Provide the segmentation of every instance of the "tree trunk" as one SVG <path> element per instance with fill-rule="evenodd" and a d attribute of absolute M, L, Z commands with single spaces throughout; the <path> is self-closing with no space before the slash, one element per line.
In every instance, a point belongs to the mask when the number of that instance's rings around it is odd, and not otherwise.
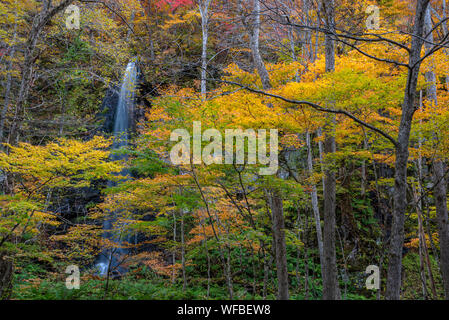
<path fill-rule="evenodd" d="M 339 299 L 339 291 L 337 275 L 335 238 L 336 220 L 335 216 L 336 202 L 336 186 L 335 173 L 328 158 L 324 160 L 328 163 L 326 163 L 324 175 L 324 213 L 323 217 L 324 221 L 323 236 L 323 254 L 324 258 L 323 273 L 323 300 L 335 300 Z M 334 133 L 335 115 L 326 115 L 326 126 L 324 142 L 324 155 L 327 156 L 335 152 L 336 148 Z M 335 45 L 334 41 L 330 35 L 326 34 L 325 39 L 326 72 L 331 72 L 335 71 Z M 334 0 L 323 2 L 327 19 L 326 28 L 332 32 L 334 29 Z"/>
<path fill-rule="evenodd" d="M 440 242 L 440 254 L 441 258 L 440 262 L 440 266 L 443 282 L 445 294 L 445 298 L 449 300 L 449 225 L 448 221 L 446 180 L 444 174 L 444 164 L 442 160 L 434 159 L 433 164 L 433 176 L 435 187 L 433 191 L 435 200 L 439 236 Z M 427 97 L 436 107 L 438 104 L 436 82 L 436 77 L 433 70 L 430 70 L 425 73 L 426 82 L 430 85 L 427 88 Z M 430 10 L 430 6 L 429 4 L 425 17 L 425 25 L 424 29 L 426 34 L 428 34 L 425 44 L 425 52 L 430 51 L 433 47 L 432 23 Z"/>
<path fill-rule="evenodd" d="M 409 60 L 409 67 L 408 76 L 404 99 L 396 149 L 395 174 L 395 188 L 394 201 L 393 220 L 391 234 L 389 258 L 387 277 L 386 299 L 391 300 L 400 300 L 402 259 L 402 253 L 404 237 L 404 219 L 407 206 L 407 165 L 409 153 L 408 148 L 412 121 L 415 110 L 416 90 L 420 66 L 420 53 L 422 48 L 423 42 L 422 38 L 424 25 L 424 17 L 430 0 L 418 0 L 416 10 Z"/>
<path fill-rule="evenodd" d="M 265 301 L 267 294 L 268 289 L 269 273 L 269 268 L 267 254 L 265 249 L 264 248 L 262 249 L 263 257 L 264 276 L 263 281 L 263 298 Z"/>
<path fill-rule="evenodd" d="M 318 246 L 320 259 L 321 271 L 322 275 L 324 273 L 323 266 L 324 259 L 323 254 L 323 243 L 320 214 L 318 204 L 317 189 L 315 184 L 312 185 L 311 198 L 312 208 L 314 215 Z M 313 169 L 312 148 L 310 138 L 310 134 L 308 131 L 306 134 L 306 142 L 308 150 L 307 160 L 307 164 L 308 170 L 310 175 L 313 174 Z"/>
<path fill-rule="evenodd" d="M 172 284 L 176 283 L 175 282 L 175 272 L 176 254 L 176 247 L 174 247 L 172 254 L 172 263 L 173 267 L 172 274 Z M 175 245 L 176 243 L 176 232 L 177 234 L 176 225 L 177 225 L 176 218 L 175 210 L 174 209 L 172 214 L 173 216 L 173 241 Z"/>
<path fill-rule="evenodd" d="M 185 237 L 184 232 L 185 234 L 184 227 L 184 210 L 181 210 L 181 231 L 180 229 L 181 235 L 181 258 L 182 266 L 183 286 L 183 290 L 185 290 L 187 286 L 186 272 L 185 263 Z"/>
<path fill-rule="evenodd" d="M 3 108 L 1 112 L 0 119 L 0 142 L 3 142 L 4 130 L 6 117 L 9 109 L 10 97 L 11 88 L 12 84 L 12 79 L 13 65 L 15 54 L 16 48 L 17 26 L 17 21 L 14 26 L 14 34 L 12 42 L 11 52 L 9 56 L 9 62 L 7 70 L 7 76 Z M 17 13 L 16 18 L 17 20 Z"/>
<path fill-rule="evenodd" d="M 267 90 L 271 88 L 271 85 L 268 73 L 262 58 L 260 54 L 259 44 L 260 24 L 260 0 L 254 0 L 254 8 L 253 12 L 254 20 L 252 28 L 252 31 L 250 35 L 250 45 L 253 61 L 256 67 L 258 73 L 261 79 L 262 85 L 264 90 Z"/>
<path fill-rule="evenodd" d="M 14 268 L 12 260 L 11 260 L 5 256 L 7 255 L 3 252 L 0 252 L 0 300 L 6 300 L 10 298 L 12 290 L 12 286 L 13 274 Z"/>
<path fill-rule="evenodd" d="M 199 8 L 201 16 L 202 36 L 202 56 L 201 79 L 201 90 L 202 98 L 204 99 L 206 98 L 207 86 L 206 88 L 207 82 L 207 62 L 208 64 L 207 58 L 207 54 L 208 32 L 208 23 L 209 19 L 208 14 L 209 7 L 211 0 L 199 0 Z"/>
<path fill-rule="evenodd" d="M 278 287 L 278 300 L 289 300 L 289 287 L 287 266 L 285 237 L 284 230 L 284 222 L 282 198 L 277 190 L 273 190 L 270 198 L 273 221 L 273 237 L 276 256 L 276 263 Z M 260 54 L 259 45 L 260 21 L 260 0 L 254 0 L 254 7 L 253 11 L 254 21 L 250 36 L 250 45 L 254 63 L 262 82 L 263 89 L 267 90 L 271 89 L 270 79 L 264 63 Z"/>
<path fill-rule="evenodd" d="M 449 224 L 447 208 L 446 187 L 446 180 L 444 176 L 444 162 L 436 160 L 433 164 L 434 178 L 434 182 L 435 186 L 434 190 L 434 194 L 436 206 L 437 222 L 438 226 L 440 250 L 440 266 L 443 282 L 445 295 L 445 299 L 449 301 Z"/>
<path fill-rule="evenodd" d="M 284 228 L 285 230 L 283 211 L 283 205 L 281 197 L 275 190 L 271 199 L 271 206 L 273 221 L 273 234 L 275 246 L 276 260 L 276 264 L 278 284 L 278 300 L 289 300 L 289 290 L 288 274 L 286 254 L 286 250 Z"/>

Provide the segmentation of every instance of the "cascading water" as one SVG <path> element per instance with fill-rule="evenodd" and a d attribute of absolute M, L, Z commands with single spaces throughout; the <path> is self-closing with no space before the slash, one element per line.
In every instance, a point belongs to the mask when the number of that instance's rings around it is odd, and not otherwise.
<path fill-rule="evenodd" d="M 115 150 L 128 146 L 129 132 L 131 127 L 134 111 L 136 86 L 138 73 L 136 60 L 135 59 L 127 65 L 120 91 L 118 102 L 116 106 L 113 133 L 115 138 L 112 149 Z M 115 250 L 108 249 L 103 251 L 97 259 L 96 267 L 100 275 L 107 275 L 108 269 L 120 271 L 120 263 L 116 256 L 127 254 L 127 249 L 120 248 Z M 120 245 L 124 239 L 121 235 L 115 235 L 111 231 L 116 218 L 116 212 L 111 212 L 108 218 L 105 219 L 103 225 L 104 232 L 103 237 L 112 241 Z M 121 160 L 125 159 L 126 155 L 118 154 L 113 152 L 111 156 L 112 160 Z M 126 176 L 130 173 L 125 169 L 119 175 Z M 109 181 L 108 186 L 114 186 L 113 182 Z M 126 237 L 125 241 L 130 242 L 128 237 Z"/>

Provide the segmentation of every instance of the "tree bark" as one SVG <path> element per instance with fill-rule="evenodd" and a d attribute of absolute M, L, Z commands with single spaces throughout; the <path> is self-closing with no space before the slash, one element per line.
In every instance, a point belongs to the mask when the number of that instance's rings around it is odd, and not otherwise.
<path fill-rule="evenodd" d="M 273 233 L 275 248 L 278 285 L 278 300 L 289 300 L 289 287 L 288 274 L 286 254 L 285 235 L 284 231 L 285 227 L 283 212 L 283 205 L 282 200 L 280 194 L 276 191 L 274 191 L 271 200 L 271 206 L 273 222 Z"/>
<path fill-rule="evenodd" d="M 172 254 L 172 263 L 173 267 L 172 272 L 172 284 L 176 283 L 175 282 L 175 272 L 176 254 L 176 248 L 174 247 Z M 176 232 L 177 234 L 176 225 L 177 225 L 176 216 L 175 210 L 174 209 L 172 214 L 173 218 L 173 241 L 175 245 L 176 243 Z"/>
<path fill-rule="evenodd" d="M 449 301 L 449 224 L 447 208 L 446 187 L 446 180 L 444 176 L 445 167 L 443 162 L 438 160 L 433 163 L 434 179 L 435 188 L 434 189 L 434 194 L 436 206 L 437 222 L 438 226 L 440 250 L 440 266 L 443 282 L 445 295 L 445 299 Z"/>
<path fill-rule="evenodd" d="M 5 87 L 4 104 L 1 112 L 0 119 L 0 142 L 3 142 L 4 131 L 6 116 L 8 112 L 9 108 L 10 100 L 10 95 L 12 83 L 12 79 L 13 65 L 15 54 L 16 48 L 17 26 L 17 21 L 14 26 L 14 34 L 12 42 L 11 52 L 9 56 L 9 62 L 7 72 L 6 89 Z M 17 20 L 17 13 L 16 18 Z"/>
<path fill-rule="evenodd" d="M 11 260 L 5 256 L 7 255 L 3 252 L 0 252 L 0 300 L 6 300 L 10 298 L 12 290 L 12 286 L 13 274 L 14 268 L 12 260 Z"/>
<path fill-rule="evenodd" d="M 444 162 L 438 158 L 433 160 L 433 178 L 435 186 L 433 191 L 435 200 L 437 220 L 440 243 L 440 254 L 441 258 L 440 262 L 440 266 L 445 295 L 445 299 L 449 300 L 449 227 L 447 207 L 447 189 L 446 180 L 444 174 Z M 427 92 L 427 97 L 436 107 L 438 104 L 437 96 L 436 79 L 435 72 L 431 69 L 425 73 L 426 82 L 429 84 L 426 90 Z M 434 42 L 432 31 L 433 26 L 431 18 L 430 6 L 429 4 L 425 17 L 425 33 L 428 34 L 424 45 L 426 54 L 433 48 L 433 40 Z"/>
<path fill-rule="evenodd" d="M 315 184 L 313 183 L 311 193 L 310 191 L 311 196 L 311 200 L 312 208 L 314 216 L 316 233 L 317 233 L 317 239 L 319 252 L 321 269 L 321 273 L 324 274 L 323 265 L 324 260 L 323 251 L 323 241 L 321 225 L 321 221 L 318 203 L 317 189 Z M 307 165 L 309 174 L 313 174 L 313 169 L 312 148 L 310 138 L 310 134 L 308 131 L 306 134 L 306 142 L 308 150 L 307 161 Z"/>
<path fill-rule="evenodd" d="M 322 280 L 323 278 L 323 300 L 335 300 L 339 299 L 339 290 L 337 274 L 336 257 L 335 238 L 336 220 L 335 216 L 336 202 L 336 186 L 335 173 L 328 158 L 329 157 L 325 157 L 326 164 L 324 174 L 324 210 L 323 217 L 324 221 L 323 236 L 323 253 L 324 259 Z M 335 115 L 326 115 L 326 123 L 324 143 L 323 147 L 324 155 L 327 156 L 335 152 L 336 148 L 334 133 Z M 325 38 L 325 46 L 326 72 L 331 72 L 335 71 L 335 45 L 334 41 L 330 35 L 326 33 Z M 331 33 L 335 29 L 334 24 L 334 0 L 323 2 L 327 20 L 326 27 Z"/>
<path fill-rule="evenodd" d="M 283 207 L 281 195 L 280 195 L 278 190 L 273 190 L 270 196 L 270 201 L 273 219 L 273 237 L 276 256 L 276 263 L 278 287 L 278 300 L 289 300 L 289 286 L 287 265 L 284 226 Z M 250 36 L 250 45 L 254 63 L 262 82 L 263 89 L 267 90 L 271 89 L 270 79 L 264 63 L 260 54 L 259 45 L 260 21 L 260 0 L 254 0 L 254 6 L 253 13 L 254 19 Z"/>
<path fill-rule="evenodd" d="M 400 298 L 403 242 L 404 240 L 404 219 L 407 206 L 407 165 L 409 154 L 409 141 L 412 121 L 415 110 L 416 90 L 420 66 L 420 55 L 423 43 L 422 37 L 423 33 L 425 13 L 429 4 L 429 0 L 418 0 L 417 3 L 409 59 L 409 68 L 407 82 L 404 99 L 396 149 L 395 174 L 395 188 L 393 218 L 391 233 L 389 260 L 387 275 L 387 280 L 386 299 L 391 300 L 399 300 Z"/>
<path fill-rule="evenodd" d="M 208 13 L 211 0 L 199 0 L 199 8 L 201 17 L 202 35 L 202 52 L 201 83 L 201 90 L 202 98 L 204 99 L 206 98 L 207 86 L 207 55 L 208 31 L 208 26 L 209 18 Z"/>
<path fill-rule="evenodd" d="M 263 89 L 267 90 L 271 88 L 271 83 L 269 77 L 269 75 L 262 58 L 260 54 L 259 42 L 260 28 L 260 0 L 254 0 L 253 18 L 252 29 L 250 36 L 250 45 L 253 61 L 256 67 L 258 73 L 261 79 Z"/>
<path fill-rule="evenodd" d="M 181 258 L 182 266 L 183 286 L 183 290 L 185 290 L 187 286 L 186 270 L 185 259 L 185 237 L 184 232 L 185 234 L 184 225 L 184 210 L 181 210 L 181 231 L 180 229 L 181 235 Z"/>

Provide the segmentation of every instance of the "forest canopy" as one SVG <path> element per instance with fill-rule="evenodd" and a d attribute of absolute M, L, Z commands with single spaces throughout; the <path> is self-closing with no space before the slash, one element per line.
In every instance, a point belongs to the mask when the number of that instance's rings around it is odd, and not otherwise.
<path fill-rule="evenodd" d="M 328 300 L 449 300 L 449 222 L 447 204 L 449 138 L 449 37 L 447 0 L 287 0 L 3 0 L 0 9 L 0 299 L 231 299 Z"/>

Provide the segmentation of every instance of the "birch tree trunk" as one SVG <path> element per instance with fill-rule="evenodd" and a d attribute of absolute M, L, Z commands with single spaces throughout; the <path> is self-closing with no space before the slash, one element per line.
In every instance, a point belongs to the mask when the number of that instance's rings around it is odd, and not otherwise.
<path fill-rule="evenodd" d="M 202 50 L 201 81 L 201 92 L 203 101 L 206 97 L 207 89 L 207 63 L 208 65 L 207 56 L 208 30 L 209 17 L 208 15 L 209 7 L 211 0 L 199 0 L 199 8 L 201 17 L 202 35 Z"/>
<path fill-rule="evenodd" d="M 256 67 L 258 73 L 261 79 L 262 85 L 264 90 L 267 90 L 271 88 L 271 85 L 268 72 L 266 68 L 262 58 L 260 54 L 259 42 L 260 28 L 260 0 L 254 0 L 253 19 L 252 25 L 252 29 L 250 35 L 250 45 L 253 61 Z"/>

